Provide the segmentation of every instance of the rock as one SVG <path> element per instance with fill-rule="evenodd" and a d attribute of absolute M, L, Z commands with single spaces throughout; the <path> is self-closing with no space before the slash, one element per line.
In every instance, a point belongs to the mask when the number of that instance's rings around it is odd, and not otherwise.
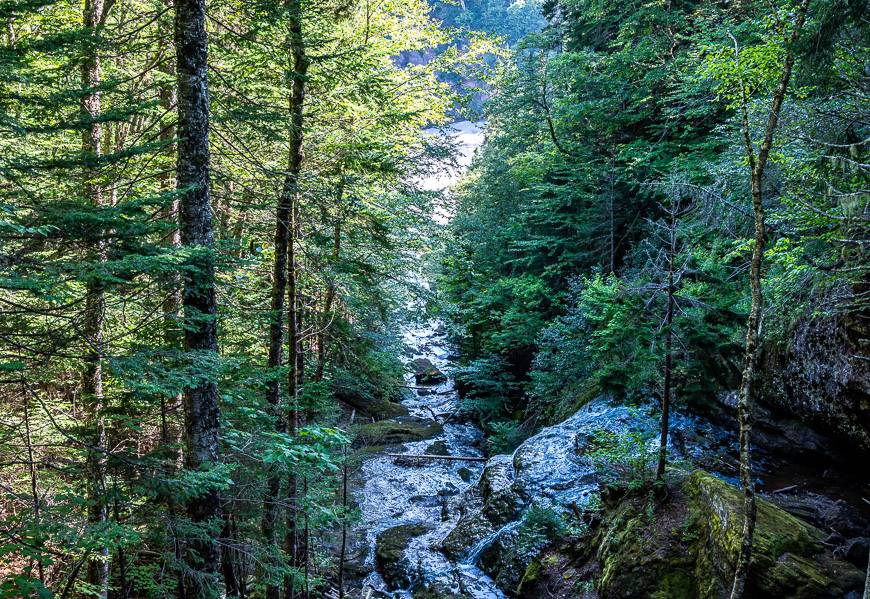
<path fill-rule="evenodd" d="M 513 487 L 514 477 L 512 459 L 508 456 L 494 456 L 487 463 L 481 476 L 479 487 L 483 502 L 482 513 L 495 527 L 499 527 L 515 519 L 519 516 L 524 504 L 522 499 Z"/>
<path fill-rule="evenodd" d="M 426 523 L 416 523 L 414 524 L 406 524 L 387 529 L 378 534 L 376 538 L 375 558 L 377 568 L 391 588 L 407 588 L 416 578 L 415 565 L 408 563 L 405 557 L 405 552 L 411 540 L 428 532 L 432 529 L 433 525 Z"/>
<path fill-rule="evenodd" d="M 419 385 L 426 385 L 430 386 L 440 384 L 447 381 L 446 375 L 439 370 L 428 358 L 416 358 L 411 364 L 414 370 L 415 381 Z"/>
<path fill-rule="evenodd" d="M 759 596 L 786 597 L 839 597 L 862 584 L 863 575 L 850 564 L 834 559 L 822 546 L 823 532 L 789 514 L 763 498 L 759 498 L 757 521 L 747 592 L 750 596 L 753 588 Z M 742 493 L 736 488 L 702 471 L 697 471 L 685 481 L 684 489 L 690 500 L 690 526 L 695 527 L 706 542 L 698 548 L 698 560 L 709 559 L 710 574 L 718 575 L 720 580 L 730 580 L 732 567 L 739 548 L 742 529 Z"/>
<path fill-rule="evenodd" d="M 528 565 L 538 554 L 537 548 L 530 547 L 526 548 L 520 547 L 519 540 L 519 525 L 505 527 L 498 532 L 490 544 L 485 548 L 480 557 L 481 568 L 492 575 L 501 589 L 513 589 L 517 587 Z"/>
<path fill-rule="evenodd" d="M 461 467 L 456 471 L 462 481 L 467 483 L 471 481 L 472 474 L 471 470 L 465 467 Z"/>
<path fill-rule="evenodd" d="M 498 529 L 484 516 L 479 505 L 466 510 L 455 527 L 445 537 L 441 545 L 442 551 L 450 558 L 456 561 L 465 559 L 475 545 L 496 533 Z M 467 496 L 464 496 L 467 502 Z"/>
<path fill-rule="evenodd" d="M 822 434 L 807 424 L 795 418 L 776 414 L 763 404 L 755 404 L 753 408 L 753 437 L 755 445 L 772 454 L 792 459 L 797 455 L 817 460 L 825 460 L 835 444 L 830 437 Z M 730 391 L 716 395 L 715 399 L 719 406 L 724 409 L 725 414 L 719 416 L 725 426 L 736 426 L 737 391 Z"/>
<path fill-rule="evenodd" d="M 424 453 L 431 455 L 447 456 L 451 454 L 450 453 L 445 440 L 437 440 L 428 446 L 424 451 Z"/>
<path fill-rule="evenodd" d="M 798 322 L 787 344 L 765 347 L 761 368 L 767 375 L 761 379 L 761 394 L 764 402 L 811 425 L 832 434 L 834 441 L 844 441 L 854 448 L 870 453 L 870 361 L 859 357 L 866 354 L 867 327 L 857 319 L 823 317 L 802 319 Z"/>
<path fill-rule="evenodd" d="M 809 492 L 801 493 L 783 493 L 770 496 L 771 501 L 788 512 L 824 530 L 830 530 L 845 538 L 858 537 L 870 534 L 870 525 L 858 510 L 841 499 L 836 500 L 817 493 Z"/>
<path fill-rule="evenodd" d="M 440 497 L 451 497 L 455 496 L 459 494 L 459 489 L 454 485 L 448 482 L 445 487 L 439 490 L 437 494 Z"/>
<path fill-rule="evenodd" d="M 845 543 L 842 549 L 842 556 L 848 561 L 859 568 L 863 568 L 868 562 L 868 556 L 870 556 L 870 539 L 866 538 L 858 538 L 849 540 Z"/>
<path fill-rule="evenodd" d="M 374 420 L 383 420 L 398 417 L 408 416 L 409 410 L 403 405 L 385 398 L 364 397 L 357 394 L 336 391 L 336 398 L 342 403 L 349 407 L 348 411 L 353 410 L 357 412 L 356 417 L 368 416 L 376 419 Z"/>
<path fill-rule="evenodd" d="M 585 537 L 576 551 L 585 557 L 585 564 L 574 559 L 578 572 L 585 570 L 595 576 L 598 594 L 604 599 L 627 599 L 637 597 L 667 597 L 673 599 L 713 599 L 728 595 L 742 532 L 742 494 L 739 489 L 703 471 L 696 471 L 672 489 L 669 497 L 650 514 L 646 496 L 627 496 L 606 510 L 598 529 Z M 746 597 L 839 598 L 862 586 L 862 573 L 850 564 L 836 558 L 822 544 L 823 532 L 798 519 L 760 497 L 755 539 L 746 592 Z"/>
<path fill-rule="evenodd" d="M 386 420 L 358 425 L 353 428 L 355 435 L 352 447 L 356 448 L 365 447 L 395 445 L 412 441 L 424 440 L 435 436 L 441 433 L 442 426 L 429 419 L 423 419 L 411 417 L 405 417 L 394 420 Z"/>

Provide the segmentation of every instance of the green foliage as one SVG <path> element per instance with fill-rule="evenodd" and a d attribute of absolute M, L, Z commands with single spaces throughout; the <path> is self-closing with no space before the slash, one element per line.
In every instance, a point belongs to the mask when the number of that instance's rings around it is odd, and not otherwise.
<path fill-rule="evenodd" d="M 511 454 L 527 437 L 520 425 L 516 421 L 510 420 L 505 421 L 493 422 L 488 425 L 487 435 L 487 440 L 492 454 Z"/>
<path fill-rule="evenodd" d="M 560 420 L 600 393 L 625 398 L 661 396 L 668 261 L 675 267 L 672 382 L 677 402 L 704 404 L 723 389 L 733 389 L 739 377 L 748 294 L 746 271 L 753 228 L 739 106 L 745 89 L 752 142 L 759 142 L 782 65 L 794 2 L 750 3 L 740 9 L 700 2 L 673 4 L 554 0 L 543 5 L 548 24 L 540 33 L 526 36 L 502 66 L 487 112 L 487 138 L 456 194 L 456 214 L 442 258 L 441 289 L 452 304 L 451 326 L 469 371 L 467 395 L 492 420 L 537 418 L 539 425 Z M 866 108 L 853 98 L 866 97 L 866 84 L 858 73 L 867 60 L 866 28 L 848 2 L 836 9 L 814 1 L 805 34 L 798 41 L 796 75 L 781 117 L 764 191 L 770 229 L 765 260 L 765 330 L 769 342 L 787 346 L 794 323 L 803 317 L 857 313 L 866 274 L 866 218 L 867 133 Z M 667 218 L 669 205 L 687 207 L 672 224 Z M 675 228 L 673 250 L 666 231 Z"/>
<path fill-rule="evenodd" d="M 630 431 L 621 433 L 607 430 L 598 430 L 593 433 L 589 448 L 586 453 L 607 486 L 626 489 L 632 491 L 647 490 L 653 479 L 656 461 L 659 449 L 651 443 L 653 436 L 652 431 Z"/>
<path fill-rule="evenodd" d="M 562 539 L 569 532 L 569 527 L 559 513 L 552 509 L 536 505 L 533 505 L 525 511 L 518 532 L 518 540 L 517 551 L 523 555 L 534 554 L 546 546 Z"/>

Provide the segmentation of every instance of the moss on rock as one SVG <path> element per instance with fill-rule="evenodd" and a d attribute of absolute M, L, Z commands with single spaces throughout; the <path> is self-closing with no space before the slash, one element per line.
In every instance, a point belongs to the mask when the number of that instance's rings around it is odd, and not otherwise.
<path fill-rule="evenodd" d="M 593 579 L 600 598 L 713 599 L 728 595 L 742 529 L 742 494 L 739 489 L 703 471 L 696 471 L 671 486 L 669 496 L 651 509 L 647 496 L 627 496 L 608 504 L 598 525 L 574 545 L 557 549 L 564 554 L 573 556 L 571 580 L 577 586 Z M 760 598 L 833 599 L 861 589 L 863 574 L 849 563 L 835 558 L 822 543 L 823 532 L 763 499 L 759 498 L 755 542 L 746 591 L 747 596 Z M 519 592 L 529 588 L 546 588 L 551 584 L 565 585 L 565 580 L 554 581 L 555 573 L 552 568 L 542 568 L 539 560 L 525 572 Z"/>
<path fill-rule="evenodd" d="M 380 447 L 428 439 L 441 433 L 442 429 L 441 425 L 431 420 L 416 419 L 408 417 L 394 420 L 385 420 L 358 425 L 353 428 L 354 437 L 353 448 L 370 447 Z"/>
<path fill-rule="evenodd" d="M 406 524 L 387 529 L 377 535 L 375 555 L 377 568 L 382 574 L 385 581 L 395 588 L 405 588 L 412 582 L 414 575 L 410 570 L 411 566 L 405 561 L 404 554 L 406 549 L 413 538 L 420 536 L 431 530 L 432 526 L 424 523 Z"/>
<path fill-rule="evenodd" d="M 758 498 L 757 519 L 747 591 L 761 596 L 802 598 L 819 597 L 840 597 L 849 590 L 861 586 L 861 573 L 848 562 L 836 560 L 824 549 L 822 531 L 788 513 L 762 498 Z M 699 564 L 699 573 L 728 580 L 731 576 L 741 540 L 743 520 L 743 496 L 739 489 L 703 471 L 696 471 L 686 479 L 683 488 L 689 498 L 691 525 L 700 531 L 698 552 L 707 554 Z"/>

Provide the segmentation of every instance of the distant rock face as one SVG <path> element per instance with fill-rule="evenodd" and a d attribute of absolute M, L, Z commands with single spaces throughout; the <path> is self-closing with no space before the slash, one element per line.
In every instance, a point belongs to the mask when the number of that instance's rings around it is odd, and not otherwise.
<path fill-rule="evenodd" d="M 778 411 L 791 414 L 803 422 L 818 427 L 857 448 L 870 452 L 870 345 L 867 332 L 841 318 L 818 318 L 799 321 L 787 347 L 767 347 L 763 359 L 761 390 L 763 401 Z"/>

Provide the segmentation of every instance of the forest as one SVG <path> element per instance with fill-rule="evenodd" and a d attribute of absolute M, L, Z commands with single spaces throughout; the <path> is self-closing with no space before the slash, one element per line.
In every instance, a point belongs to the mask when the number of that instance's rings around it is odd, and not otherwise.
<path fill-rule="evenodd" d="M 567 599 L 870 598 L 870 2 L 849 0 L 0 0 L 0 341 L 0 599 Z"/>

